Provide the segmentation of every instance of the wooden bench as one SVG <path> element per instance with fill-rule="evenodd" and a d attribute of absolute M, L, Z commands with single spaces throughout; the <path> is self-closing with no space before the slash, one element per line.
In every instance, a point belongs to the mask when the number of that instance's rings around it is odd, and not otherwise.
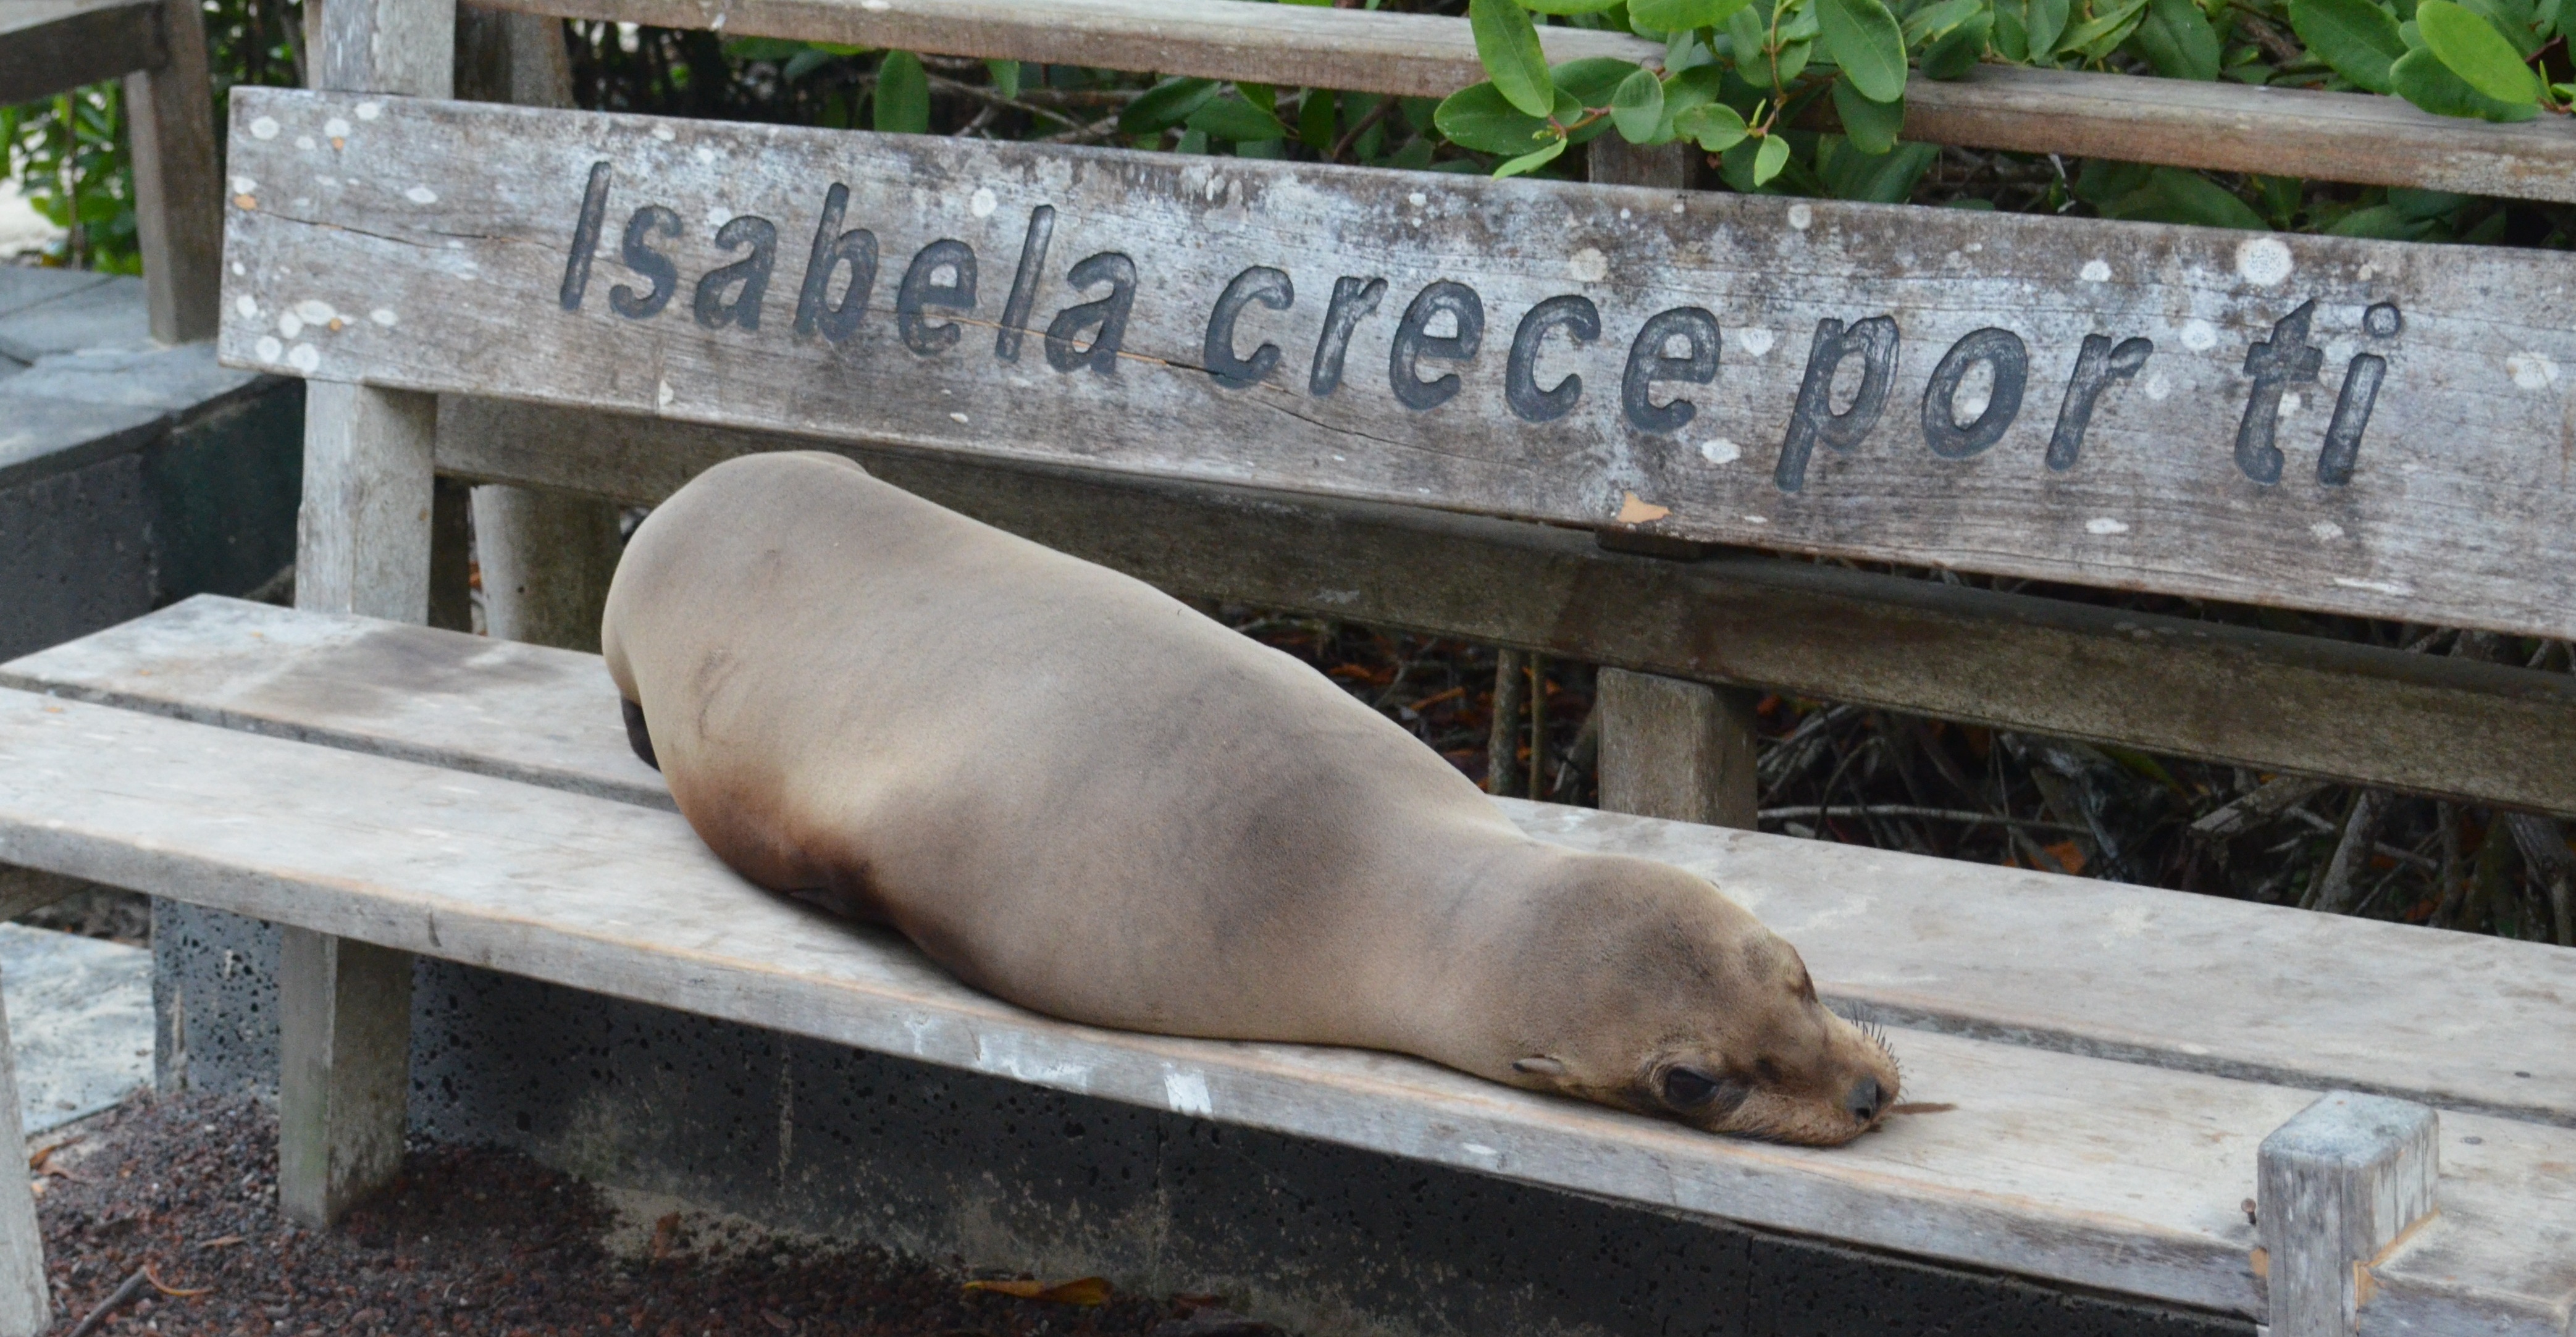
<path fill-rule="evenodd" d="M 1593 549 L 1595 528 L 1635 545 L 1740 544 L 2566 636 L 2564 576 L 2536 560 L 2564 487 L 2515 443 L 2554 441 L 2566 340 L 2546 314 L 2554 257 L 1685 194 L 1677 158 L 1599 152 L 1589 188 L 457 106 L 431 5 L 326 8 L 318 94 L 237 93 L 227 354 L 313 379 L 300 606 L 420 622 L 445 571 L 432 537 L 438 474 L 650 503 L 714 458 L 793 442 L 882 443 L 868 463 L 904 486 L 1181 588 L 1487 638 L 1658 674 L 1700 724 L 1723 713 L 1704 683 L 1760 684 L 2495 802 L 2570 809 L 2564 768 L 2482 741 L 2568 737 L 2566 679 L 1741 556 L 1682 564 Z M 2566 1331 L 2576 1288 L 2561 1208 L 2576 1094 L 2530 1039 L 2567 1022 L 2564 952 L 1615 816 L 1515 807 L 1543 836 L 1672 856 L 1708 869 L 1801 945 L 1845 1004 L 1919 1029 L 1903 1045 L 1926 1097 L 1961 1104 L 1839 1153 L 1782 1153 L 1499 1092 L 1403 1060 L 1102 1034 L 1022 1015 L 927 972 L 901 945 L 826 934 L 714 870 L 583 699 L 594 663 L 359 623 L 285 619 L 204 602 L 11 667 L 12 685 L 107 703 L 13 700 L 0 858 L 271 918 L 292 928 L 282 970 L 286 1205 L 323 1221 L 388 1172 L 399 1146 L 409 950 L 1049 1085 L 1590 1192 L 2262 1320 L 2286 1334 L 2349 1329 Z M 2386 147 L 2415 113 L 2386 100 L 2000 73 L 1918 90 L 1910 132 L 1943 140 L 2567 197 L 2566 147 L 2539 127 L 2445 127 L 2439 155 Z M 1476 78 L 1463 23 L 1320 9 L 873 0 L 867 6 L 734 4 L 726 30 L 1424 95 Z M 1803 474 L 1777 458 L 1822 327 L 1897 312 L 1896 389 L 1874 434 L 1811 405 Z M 1916 439 L 1932 365 L 1987 327 L 2019 341 L 2025 407 L 2000 444 Z M 869 228 L 879 295 L 844 341 L 796 325 L 810 240 L 836 181 L 850 190 L 820 253 Z M 1746 780 L 1720 718 L 1632 806 L 1719 816 Z M 1593 340 L 1533 339 L 1544 373 L 1500 375 L 1525 316 L 1556 295 L 1592 301 Z M 1091 358 L 1120 267 L 1064 272 L 1098 253 L 1136 266 L 1121 356 Z M 2385 1188 L 2378 1220 L 2294 1208 L 2303 1193 L 2356 1179 Z M 2280 352 L 2252 395 L 2306 397 L 2304 413 L 2240 415 L 2253 345 Z M 193 759 L 142 800 L 109 779 L 142 755 Z M 399 663 L 443 661 L 453 688 L 407 705 Z M 707 24 L 697 7 L 615 4 L 589 17 Z M 1550 30 L 1553 53 L 1640 52 L 1633 40 Z M 2406 1108 L 2328 1104 L 2282 1128 L 2327 1087 L 2384 1093 Z M 1604 749 L 1654 733 L 1653 710 L 1611 710 Z M 253 830 L 229 798 L 253 775 L 273 800 Z M 1318 339 L 1328 308 L 1366 302 L 1349 342 Z M 649 915 L 596 899 L 651 873 Z M 1208 340 L 1209 308 L 1242 279 L 1232 330 Z M 2318 441 L 2372 413 L 2320 478 Z M 2109 365 L 2127 338 L 2158 345 L 2134 376 Z M 981 295 L 965 303 L 960 258 L 943 237 L 979 256 Z M 2318 385 L 2287 386 L 2309 345 L 2326 354 Z M 2260 112 L 2261 133 L 2210 133 L 2213 121 Z M 381 688 L 328 704 L 359 665 Z"/>
<path fill-rule="evenodd" d="M 7 857 L 290 925 L 289 952 L 335 954 L 344 1028 L 409 983 L 400 953 L 417 952 L 972 1071 L 1558 1187 L 2259 1319 L 2284 1274 L 2279 1187 L 2257 1187 L 2264 1142 L 2329 1087 L 2366 1088 L 2440 1109 L 2439 1213 L 2370 1266 L 2369 1331 L 2564 1333 L 2576 1278 L 2576 1054 L 2527 1039 L 2565 1025 L 2569 967 L 2558 949 L 2292 911 L 1631 816 L 1499 799 L 1539 839 L 1665 857 L 1714 878 L 1797 939 L 1837 1003 L 1920 1023 L 1898 1037 L 1912 1095 L 1958 1109 L 1913 1117 L 1839 1151 L 1771 1147 L 1512 1091 L 1397 1056 L 1096 1031 L 1030 1014 L 962 987 L 893 936 L 852 930 L 749 888 L 711 859 L 598 700 L 597 657 L 361 618 L 284 611 L 207 596 L 1 669 L 0 825 Z M 340 1065 L 400 1064 L 400 1046 L 338 1030 Z M 101 784 L 102 759 L 153 777 L 142 785 Z M 2260 1196 L 2269 1234 L 2241 1204 Z"/>

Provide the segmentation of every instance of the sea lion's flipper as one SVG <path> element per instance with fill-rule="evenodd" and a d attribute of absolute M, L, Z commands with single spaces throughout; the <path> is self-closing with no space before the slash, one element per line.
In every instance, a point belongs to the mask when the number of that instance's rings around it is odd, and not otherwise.
<path fill-rule="evenodd" d="M 630 745 L 638 758 L 658 771 L 660 767 L 648 732 L 645 715 L 641 706 L 635 702 L 621 697 L 623 719 Z"/>

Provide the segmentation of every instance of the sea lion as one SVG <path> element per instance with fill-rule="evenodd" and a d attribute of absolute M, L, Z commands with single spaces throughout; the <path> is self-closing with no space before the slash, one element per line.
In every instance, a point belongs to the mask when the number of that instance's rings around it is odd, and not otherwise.
<path fill-rule="evenodd" d="M 780 452 L 712 467 L 651 513 L 624 551 L 607 601 L 601 639 L 638 753 L 662 768 L 681 812 L 719 857 L 754 882 L 892 925 L 961 980 L 1023 1006 L 1081 1023 L 1169 1034 L 1358 1046 L 1408 1053 L 1509 1085 L 1573 1096 L 1722 1132 L 1811 1144 L 1838 1144 L 1873 1126 L 1898 1094 L 1897 1066 L 1882 1043 L 1821 1005 L 1797 952 L 1701 878 L 1653 860 L 1574 853 L 1527 838 L 1447 760 L 1308 666 L 1229 629 L 1141 582 L 991 528 L 906 493 L 831 454 Z"/>

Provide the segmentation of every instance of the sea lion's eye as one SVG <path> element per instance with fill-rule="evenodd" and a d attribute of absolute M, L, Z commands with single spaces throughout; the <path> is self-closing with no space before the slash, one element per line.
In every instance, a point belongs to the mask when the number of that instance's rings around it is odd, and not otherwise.
<path fill-rule="evenodd" d="M 1719 1084 L 1716 1079 L 1695 1069 L 1678 1066 L 1667 1070 L 1662 1079 L 1663 1095 L 1667 1102 L 1677 1108 L 1695 1108 L 1708 1103 L 1716 1096 Z"/>

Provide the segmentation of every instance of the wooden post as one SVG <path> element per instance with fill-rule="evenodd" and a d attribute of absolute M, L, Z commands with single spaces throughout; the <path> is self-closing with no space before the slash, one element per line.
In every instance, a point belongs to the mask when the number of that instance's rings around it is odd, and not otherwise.
<path fill-rule="evenodd" d="M 1754 718 L 1751 693 L 1605 667 L 1599 673 L 1595 702 L 1599 756 L 1600 803 L 1603 809 L 1752 830 L 1757 806 Z M 1587 145 L 1588 176 L 1593 182 L 1687 189 L 1695 150 L 1683 144 L 1640 148 L 1611 133 Z"/>
<path fill-rule="evenodd" d="M 0 1159 L 6 1162 L 0 1169 L 0 1337 L 36 1337 L 50 1326 L 49 1294 L 43 1267 L 41 1234 L 27 1170 L 27 1161 L 5 1005 L 0 1005 Z"/>
<path fill-rule="evenodd" d="M 398 1169 L 406 1123 L 411 964 L 406 954 L 289 928 L 280 958 L 280 1199 L 290 1218 L 324 1227 Z M 429 611 L 433 547 L 435 396 L 317 380 L 307 386 L 304 496 L 299 518 L 297 607 L 423 623 Z M 311 66 L 315 88 L 444 98 L 453 89 L 454 0 L 326 0 Z"/>
<path fill-rule="evenodd" d="M 493 637 L 597 653 L 606 593 L 620 552 L 617 504 L 595 498 L 509 486 L 483 486 L 472 489 L 474 550 L 481 569 L 486 632 Z M 489 10 L 468 4 L 458 7 L 457 96 L 465 99 L 564 108 L 573 106 L 570 66 L 560 19 L 545 15 Z"/>
<path fill-rule="evenodd" d="M 289 926 L 282 931 L 280 957 L 280 1201 L 289 1218 L 311 1228 L 328 1227 L 350 1206 L 393 1177 L 401 1162 L 406 1121 L 412 968 L 410 954 Z"/>
<path fill-rule="evenodd" d="M 2429 1107 L 2386 1097 L 2336 1091 L 2320 1098 L 2265 1139 L 2258 1151 L 2257 1221 L 2269 1291 L 2269 1337 L 2351 1337 L 2357 1330 L 2367 1265 L 2435 1210 L 2438 1178 L 2438 1113 Z"/>
<path fill-rule="evenodd" d="M 202 10 L 195 0 L 166 0 L 161 9 L 161 57 L 154 66 L 124 76 L 137 220 L 151 337 L 172 344 L 212 338 L 217 332 L 222 221 L 212 104 Z"/>
<path fill-rule="evenodd" d="M 1600 803 L 1604 809 L 1675 820 L 1748 829 L 1755 827 L 1756 803 L 1753 694 L 1746 691 L 1604 667 L 1599 671 L 1594 708 L 1598 712 Z"/>

